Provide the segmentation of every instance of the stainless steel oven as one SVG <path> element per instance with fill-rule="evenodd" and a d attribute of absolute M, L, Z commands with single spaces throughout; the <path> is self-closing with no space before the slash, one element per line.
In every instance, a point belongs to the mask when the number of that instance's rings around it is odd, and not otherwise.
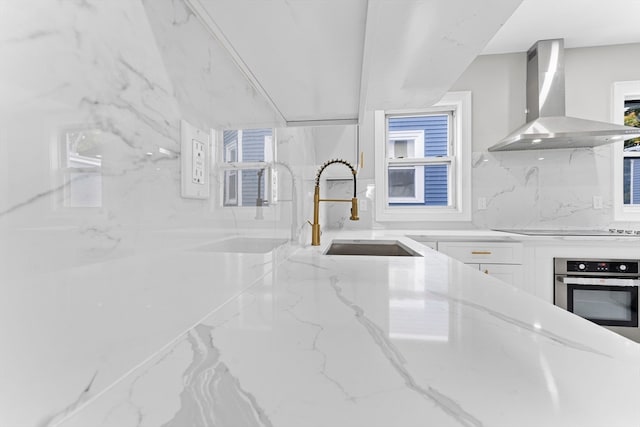
<path fill-rule="evenodd" d="M 639 260 L 609 259 L 554 258 L 554 304 L 595 323 L 612 330 L 635 341 L 640 343 L 640 329 L 638 319 L 638 293 L 640 285 Z"/>

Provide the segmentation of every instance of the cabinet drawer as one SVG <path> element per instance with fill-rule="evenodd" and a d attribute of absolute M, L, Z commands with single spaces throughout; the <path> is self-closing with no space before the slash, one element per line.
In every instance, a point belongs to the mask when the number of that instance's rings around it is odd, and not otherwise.
<path fill-rule="evenodd" d="M 523 269 L 522 265 L 510 264 L 480 264 L 479 269 L 484 273 L 490 275 L 515 286 L 522 286 L 523 278 Z"/>
<path fill-rule="evenodd" d="M 522 264 L 522 243 L 482 242 L 438 242 L 438 251 L 439 251 L 465 263 L 489 263 L 518 264 Z"/>

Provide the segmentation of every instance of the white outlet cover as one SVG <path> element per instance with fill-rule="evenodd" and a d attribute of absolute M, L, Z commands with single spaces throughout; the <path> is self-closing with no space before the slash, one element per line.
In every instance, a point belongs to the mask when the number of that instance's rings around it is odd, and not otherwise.
<path fill-rule="evenodd" d="M 182 119 L 181 124 L 181 194 L 183 198 L 208 199 L 210 196 L 209 173 L 210 169 L 210 147 L 209 134 L 183 120 Z"/>
<path fill-rule="evenodd" d="M 594 194 L 593 199 L 593 208 L 596 209 L 603 209 L 603 200 L 601 196 L 595 196 Z"/>
<path fill-rule="evenodd" d="M 485 197 L 479 197 L 477 206 L 478 210 L 486 210 L 487 208 L 487 201 Z"/>

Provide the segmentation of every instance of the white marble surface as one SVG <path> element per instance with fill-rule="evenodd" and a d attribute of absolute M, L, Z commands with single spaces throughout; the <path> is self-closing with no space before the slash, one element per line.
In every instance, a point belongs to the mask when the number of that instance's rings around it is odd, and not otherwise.
<path fill-rule="evenodd" d="M 344 261 L 330 261 L 305 250 L 278 267 L 290 248 L 282 247 L 276 255 L 261 253 L 226 253 L 194 250 L 234 236 L 309 241 L 307 219 L 311 219 L 313 180 L 318 165 L 327 160 L 327 135 L 305 128 L 277 130 L 277 158 L 291 168 L 292 183 L 282 178 L 281 202 L 265 209 L 264 220 L 257 221 L 255 207 L 222 208 L 218 171 L 212 170 L 212 198 L 205 201 L 181 199 L 179 122 L 183 118 L 203 128 L 260 125 L 278 118 L 234 69 L 228 58 L 180 0 L 0 1 L 0 293 L 0 427 L 39 427 L 54 423 L 108 389 L 95 405 L 118 400 L 117 390 L 154 363 L 146 359 L 169 352 L 177 358 L 176 383 L 165 388 L 173 403 L 149 404 L 157 411 L 167 410 L 171 415 L 156 413 L 145 421 L 154 426 L 159 418 L 170 419 L 177 410 L 183 371 L 192 363 L 190 345 L 198 345 L 203 329 L 217 325 L 215 348 L 224 350 L 223 364 L 231 369 L 221 385 L 249 391 L 243 404 L 255 407 L 261 423 L 276 421 L 281 402 L 284 419 L 297 420 L 313 402 L 336 390 L 341 394 L 328 399 L 356 417 L 364 415 L 357 399 L 389 405 L 385 399 L 406 395 L 435 407 L 421 392 L 407 390 L 404 377 L 377 348 L 366 329 L 376 324 L 384 331 L 390 330 L 390 293 L 394 293 L 395 320 L 417 307 L 432 307 L 430 299 L 402 295 L 404 279 L 385 281 L 381 277 L 412 277 L 411 260 L 343 265 Z M 517 191 L 525 191 L 527 201 L 536 194 L 528 186 L 532 166 L 502 158 L 500 174 L 479 165 L 474 172 L 490 202 L 488 211 L 474 214 L 476 224 L 530 225 L 538 215 L 509 218 L 511 206 L 521 202 Z M 101 205 L 91 208 L 67 206 L 74 183 L 63 162 L 64 134 L 68 129 L 98 130 L 101 153 Z M 422 260 L 430 275 L 444 278 L 435 284 L 461 292 L 467 281 L 447 261 Z M 285 388 L 270 397 L 263 391 L 274 383 L 235 383 L 239 370 L 263 369 L 282 376 Z M 290 394 L 296 403 L 295 380 L 283 373 L 288 362 L 317 384 L 298 406 L 286 406 Z M 408 370 L 418 369 L 410 359 L 419 355 L 402 347 L 428 345 L 421 340 L 397 343 Z M 604 220 L 587 221 L 588 209 L 581 214 L 546 218 L 561 225 L 585 218 L 585 227 Z M 484 416 L 455 391 L 443 390 L 436 380 L 433 388 L 457 399 L 473 416 Z M 356 301 L 374 323 L 353 323 L 353 308 L 346 301 Z M 452 328 L 448 322 L 450 340 L 435 348 L 452 354 L 461 332 Z M 467 311 L 446 298 L 434 305 L 437 313 L 444 304 L 455 319 Z M 573 162 L 565 189 L 569 192 L 581 166 L 591 166 L 589 155 L 584 162 Z M 265 366 L 243 358 L 246 351 L 264 351 Z M 494 349 L 480 351 L 480 343 L 466 343 L 483 361 Z M 330 228 L 331 206 L 323 206 L 323 230 Z M 370 228 L 380 226 L 363 212 L 359 227 Z M 336 274 L 345 300 L 339 298 L 328 277 Z M 380 379 L 362 380 L 383 363 Z M 352 354 L 373 357 L 369 364 L 347 358 Z M 498 181 L 515 190 L 502 198 L 503 187 L 488 185 Z M 583 188 L 577 204 L 584 206 L 591 190 Z M 356 343 L 364 345 L 346 352 L 339 347 Z M 370 194 L 364 180 L 359 183 L 359 193 Z M 544 170 L 552 182 L 557 166 Z M 556 166 L 575 160 L 557 156 Z M 322 188 L 339 196 L 341 188 Z M 514 327 L 514 334 L 535 337 Z M 414 388 L 428 383 L 416 377 Z M 293 352 L 280 354 L 278 348 L 291 348 Z M 346 213 L 343 204 L 334 216 Z M 466 293 L 470 300 L 484 296 Z M 143 391 L 142 400 L 154 397 Z"/>
<path fill-rule="evenodd" d="M 213 312 L 139 368 L 98 396 L 87 396 L 87 405 L 58 425 L 67 427 L 104 426 L 346 426 L 432 425 L 445 426 L 635 426 L 640 418 L 640 346 L 396 234 L 385 232 L 368 236 L 399 240 L 422 253 L 424 257 L 409 258 L 324 256 L 322 252 L 332 236 L 325 234 L 322 248 L 302 247 L 235 299 Z"/>
<path fill-rule="evenodd" d="M 36 275 L 12 282 L 16 287 L 4 287 L 4 297 L 0 305 L 3 346 L 0 363 L 3 368 L 0 390 L 0 425 L 11 427 L 46 425 L 75 406 L 79 395 L 92 395 L 101 391 L 229 300 L 234 298 L 261 277 L 268 275 L 288 250 L 287 244 L 269 252 L 257 252 L 252 242 L 245 252 L 239 252 L 238 244 L 230 243 L 231 252 L 215 251 L 230 239 L 203 242 L 187 249 L 167 250 Z"/>
<path fill-rule="evenodd" d="M 263 254 L 223 254 L 189 250 L 229 236 L 264 237 L 291 238 L 291 202 L 265 208 L 264 221 L 255 220 L 255 207 L 223 208 L 216 174 L 211 200 L 188 200 L 180 197 L 180 119 L 185 119 L 205 129 L 233 124 L 273 122 L 273 113 L 239 74 L 221 49 L 180 1 L 68 1 L 38 0 L 26 2 L 0 1 L 0 283 L 0 341 L 0 426 L 29 427 L 45 425 L 77 400 L 82 391 L 98 393 L 208 314 L 269 270 L 274 261 Z M 102 164 L 93 176 L 100 184 L 92 207 L 74 206 L 71 201 L 78 170 L 67 169 L 66 135 L 69 130 L 96 132 L 89 160 Z"/>

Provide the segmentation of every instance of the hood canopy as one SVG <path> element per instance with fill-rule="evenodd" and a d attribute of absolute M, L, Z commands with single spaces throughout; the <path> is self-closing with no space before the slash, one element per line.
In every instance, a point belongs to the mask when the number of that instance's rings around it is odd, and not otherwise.
<path fill-rule="evenodd" d="M 564 48 L 562 39 L 540 40 L 527 51 L 527 63 L 526 98 L 527 108 L 526 117 L 527 123 L 511 133 L 495 145 L 489 148 L 489 151 L 505 151 L 593 147 L 640 136 L 640 128 L 565 116 Z"/>

